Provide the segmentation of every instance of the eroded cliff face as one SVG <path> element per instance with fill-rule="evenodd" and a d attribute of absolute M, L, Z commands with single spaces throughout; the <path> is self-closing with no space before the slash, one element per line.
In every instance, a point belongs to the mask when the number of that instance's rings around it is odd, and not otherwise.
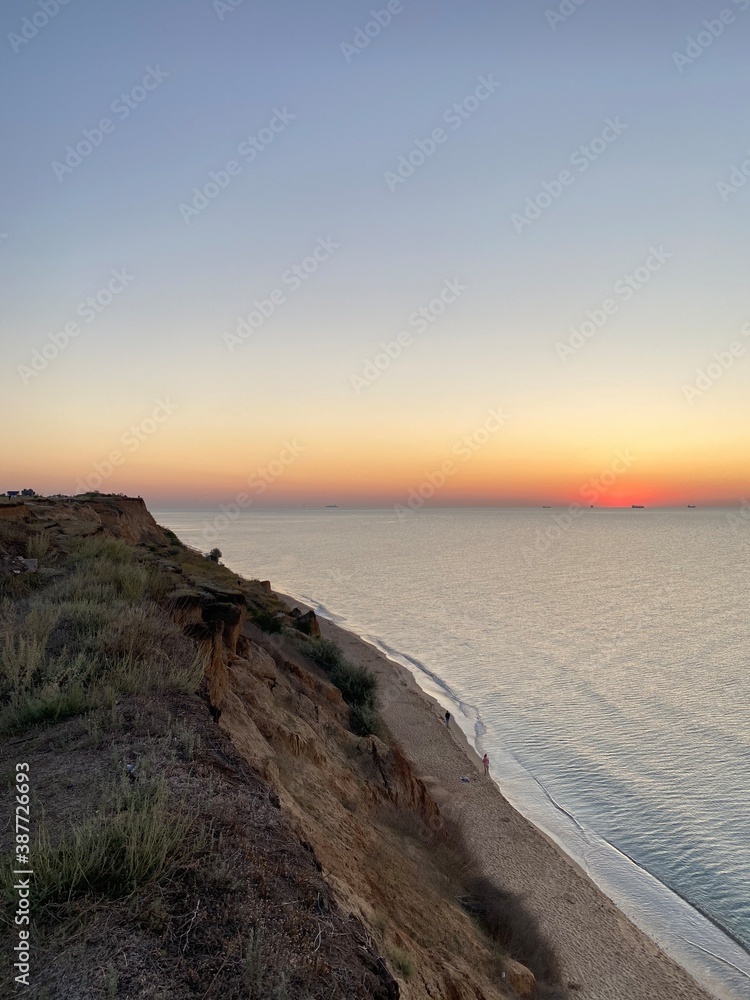
<path fill-rule="evenodd" d="M 21 522 L 34 529 L 42 529 L 72 536 L 86 536 L 100 531 L 135 545 L 151 544 L 164 545 L 168 543 L 168 538 L 163 529 L 159 527 L 141 498 L 109 497 L 95 497 L 47 498 L 43 497 L 27 498 L 15 503 L 0 503 L 0 520 Z"/>
<path fill-rule="evenodd" d="M 0 521 L 5 522 L 15 522 L 22 523 L 27 521 L 30 517 L 29 507 L 22 502 L 7 502 L 0 504 Z"/>
<path fill-rule="evenodd" d="M 515 974 L 513 964 L 502 960 L 457 900 L 460 882 L 450 868 L 458 863 L 443 844 L 445 825 L 439 808 L 389 733 L 361 738 L 351 731 L 349 710 L 340 692 L 302 651 L 294 636 L 317 634 L 315 616 L 285 619 L 289 634 L 267 634 L 251 623 L 250 616 L 279 614 L 280 608 L 266 583 L 242 580 L 182 546 L 156 523 L 141 499 L 104 498 L 25 501 L 24 533 L 45 531 L 55 542 L 101 533 L 129 541 L 162 582 L 160 605 L 203 652 L 206 666 L 201 690 L 214 721 L 252 773 L 277 795 L 283 821 L 315 859 L 315 863 L 354 928 L 364 927 L 364 945 L 368 953 L 367 962 L 378 980 L 378 996 L 419 1000 L 497 1000 L 530 993 L 534 981 Z M 21 530 L 9 524 L 3 540 L 9 548 L 22 546 Z M 372 955 L 384 964 L 372 965 Z"/>
<path fill-rule="evenodd" d="M 509 996 L 501 984 L 518 983 L 520 996 L 529 994 L 529 980 L 509 974 L 503 982 L 499 964 L 479 930 L 457 903 L 449 876 L 431 860 L 437 846 L 438 853 L 444 823 L 439 809 L 397 745 L 386 738 L 356 736 L 349 728 L 349 711 L 339 691 L 288 637 L 265 634 L 245 619 L 243 606 L 227 601 L 227 592 L 217 594 L 218 608 L 205 591 L 201 610 L 193 603 L 190 622 L 185 623 L 187 598 L 183 591 L 176 600 L 176 614 L 195 638 L 204 628 L 203 640 L 210 663 L 206 682 L 214 716 L 244 759 L 277 789 L 282 808 L 304 840 L 310 843 L 342 906 L 367 926 L 399 981 L 402 996 L 421 1000 L 446 996 L 456 1000 L 494 1000 Z"/>
<path fill-rule="evenodd" d="M 151 543 L 162 544 L 167 542 L 164 530 L 159 527 L 141 498 L 123 498 L 113 502 L 105 499 L 84 501 L 82 506 L 98 519 L 103 528 L 133 544 L 141 545 Z"/>
<path fill-rule="evenodd" d="M 104 514 L 88 505 L 48 501 L 21 520 L 0 522 L 1 656 L 0 772 L 11 774 L 21 753 L 34 777 L 35 816 L 32 822 L 34 942 L 32 993 L 66 1000 L 112 996 L 144 1000 L 169 997 L 191 1000 L 398 1000 L 399 988 L 364 924 L 340 905 L 313 849 L 282 807 L 278 792 L 216 722 L 233 683 L 228 664 L 237 655 L 245 597 L 202 577 L 217 571 L 198 554 L 170 544 L 111 545 L 111 536 L 123 539 L 123 524 L 138 539 L 159 537 L 135 504 Z M 64 667 L 54 670 L 67 652 L 98 670 L 82 685 L 70 686 Z M 14 678 L 14 666 L 33 635 L 38 678 Z M 0 935 L 0 962 L 9 970 L 14 959 L 11 937 Z M 13 830 L 0 828 L 0 853 L 11 851 Z M 33 567 L 21 568 L 29 548 L 37 552 Z M 3 920 L 13 919 L 8 900 L 2 903 Z M 196 643 L 208 655 L 196 660 Z M 201 659 L 207 666 L 200 682 Z"/>

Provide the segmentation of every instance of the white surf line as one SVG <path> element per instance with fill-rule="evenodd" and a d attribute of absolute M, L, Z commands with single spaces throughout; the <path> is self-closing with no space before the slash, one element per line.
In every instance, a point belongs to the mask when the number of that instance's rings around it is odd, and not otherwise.
<path fill-rule="evenodd" d="M 533 826 L 552 839 L 562 852 L 585 871 L 588 876 L 627 918 L 661 950 L 686 971 L 710 994 L 730 998 L 740 1000 L 745 994 L 739 983 L 715 982 L 717 970 L 690 968 L 689 951 L 680 955 L 675 947 L 678 941 L 683 942 L 748 979 L 750 975 L 732 962 L 693 942 L 678 932 L 670 932 L 669 923 L 656 927 L 642 916 L 643 899 L 640 894 L 650 885 L 657 890 L 655 898 L 685 911 L 690 918 L 706 923 L 707 929 L 725 939 L 730 946 L 739 949 L 745 956 L 746 950 L 727 931 L 621 849 L 582 824 L 553 798 L 542 782 L 518 760 L 509 747 L 504 751 L 520 770 L 524 778 L 536 786 L 556 813 L 567 819 L 580 837 L 577 846 L 566 842 L 566 836 L 552 831 L 542 817 L 532 819 L 522 798 L 512 800 L 500 782 L 492 778 L 512 807 Z M 470 720 L 464 708 L 470 708 L 481 722 L 481 715 L 475 707 L 462 702 L 445 681 L 417 660 L 370 636 L 355 622 L 332 611 L 311 597 L 299 595 L 274 585 L 275 592 L 314 611 L 324 619 L 349 632 L 379 652 L 388 660 L 409 671 L 413 677 L 431 681 L 440 692 L 461 709 L 465 719 Z M 644 877 L 631 882 L 632 874 L 620 871 L 612 873 L 588 862 L 586 849 L 611 851 L 627 865 L 630 871 L 638 872 Z M 467 741 L 477 747 L 477 742 L 464 730 Z M 620 880 L 625 873 L 628 885 L 623 886 Z M 707 981 L 706 974 L 711 975 L 712 982 Z M 426 691 L 432 698 L 436 694 Z"/>
<path fill-rule="evenodd" d="M 691 946 L 728 966 L 749 980 L 750 980 L 750 975 L 742 969 L 727 959 L 705 948 L 697 943 L 687 938 L 681 936 L 681 939 Z M 722 931 L 723 931 L 723 928 L 718 928 Z"/>

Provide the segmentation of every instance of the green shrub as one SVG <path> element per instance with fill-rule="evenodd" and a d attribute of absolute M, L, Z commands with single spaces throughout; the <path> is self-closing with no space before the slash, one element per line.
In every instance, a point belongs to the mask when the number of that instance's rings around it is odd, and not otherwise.
<path fill-rule="evenodd" d="M 46 650 L 48 657 L 53 657 L 65 651 L 85 651 L 95 646 L 96 637 L 106 626 L 115 612 L 122 605 L 114 602 L 110 605 L 88 599 L 62 601 L 58 604 L 39 604 L 57 612 L 57 619 L 47 639 Z"/>
<path fill-rule="evenodd" d="M 262 927 L 257 927 L 250 930 L 247 943 L 242 953 L 242 967 L 246 1000 L 293 1000 L 287 988 L 290 971 L 286 966 L 289 957 L 284 955 L 278 941 L 265 934 Z M 296 991 L 293 996 L 299 1000 L 305 999 Z"/>
<path fill-rule="evenodd" d="M 341 690 L 345 700 L 352 705 L 374 705 L 377 691 L 377 680 L 371 672 L 363 667 L 354 665 L 347 661 L 342 659 L 333 672 L 336 684 Z"/>
<path fill-rule="evenodd" d="M 350 706 L 350 718 L 352 730 L 355 734 L 361 736 L 378 735 L 380 732 L 380 725 L 376 705 L 365 704 L 363 705 L 354 705 Z"/>
<path fill-rule="evenodd" d="M 101 684 L 101 693 L 105 701 L 111 701 L 111 695 L 169 691 L 190 694 L 195 694 L 205 674 L 206 664 L 204 654 L 195 653 L 189 661 L 177 662 L 168 659 L 162 662 L 126 657 L 114 662 L 104 677 Z"/>
<path fill-rule="evenodd" d="M 44 678 L 47 644 L 51 633 L 59 617 L 58 609 L 43 605 L 32 609 L 19 626 L 12 612 L 6 608 L 2 626 L 3 636 L 2 650 L 0 652 L 0 697 L 4 700 L 12 696 L 14 692 L 28 690 Z"/>
<path fill-rule="evenodd" d="M 123 540 L 103 536 L 101 537 L 91 537 L 79 540 L 72 546 L 69 559 L 72 563 L 85 562 L 106 561 L 111 563 L 130 564 L 136 562 L 134 550 Z"/>
<path fill-rule="evenodd" d="M 0 576 L 0 599 L 19 600 L 29 596 L 38 590 L 46 586 L 48 582 L 47 578 L 41 573 L 26 572 L 17 574 L 4 574 Z"/>
<path fill-rule="evenodd" d="M 110 658 L 127 657 L 159 663 L 165 659 L 192 658 L 192 647 L 176 624 L 166 620 L 153 606 L 145 605 L 133 606 L 121 605 L 113 610 L 96 637 L 95 644 L 98 653 Z"/>
<path fill-rule="evenodd" d="M 34 559 L 38 559 L 41 564 L 50 552 L 50 538 L 48 533 L 44 531 L 40 531 L 29 537 L 26 546 L 26 552 L 27 558 Z"/>
<path fill-rule="evenodd" d="M 46 595 L 51 601 L 86 600 L 108 603 L 123 600 L 135 605 L 144 599 L 148 580 L 148 572 L 145 567 L 134 563 L 130 564 L 118 561 L 110 562 L 105 560 L 83 564 L 79 562 L 73 573 L 50 588 Z"/>
<path fill-rule="evenodd" d="M 53 685 L 38 692 L 16 700 L 13 704 L 5 707 L 0 714 L 0 736 L 25 729 L 39 723 L 54 723 L 74 715 L 83 714 L 93 706 L 93 701 L 80 684 L 75 684 L 63 690 Z"/>
<path fill-rule="evenodd" d="M 396 969 L 406 981 L 411 979 L 416 970 L 413 960 L 406 952 L 396 947 L 389 949 L 388 956 Z"/>
<path fill-rule="evenodd" d="M 316 637 L 302 641 L 300 649 L 326 671 L 334 684 L 340 689 L 345 701 L 349 705 L 352 730 L 359 735 L 364 736 L 375 734 L 379 731 L 377 708 L 377 679 L 370 671 L 363 667 L 351 663 L 345 659 L 339 645 L 329 640 Z"/>
<path fill-rule="evenodd" d="M 343 658 L 342 652 L 338 645 L 332 641 L 323 639 L 318 637 L 314 637 L 303 641 L 300 646 L 303 653 L 311 658 L 319 665 L 328 671 L 332 670 L 339 666 Z"/>
<path fill-rule="evenodd" d="M 147 577 L 146 591 L 145 594 L 146 598 L 158 604 L 162 604 L 170 593 L 174 591 L 176 586 L 174 575 L 162 570 L 149 570 Z"/>
<path fill-rule="evenodd" d="M 144 786 L 136 785 L 120 793 L 113 807 L 68 829 L 56 844 L 52 845 L 46 827 L 42 827 L 32 852 L 34 859 L 34 878 L 32 882 L 32 906 L 38 918 L 50 917 L 58 905 L 83 896 L 114 899 L 120 898 L 139 888 L 167 877 L 200 846 L 188 836 L 195 817 L 173 815 L 166 807 L 166 794 L 163 784 L 152 782 Z M 6 879 L 6 894 L 13 892 Z"/>
<path fill-rule="evenodd" d="M 251 622 L 266 633 L 281 633 L 283 626 L 283 619 L 275 612 L 264 609 L 251 609 L 249 615 Z"/>

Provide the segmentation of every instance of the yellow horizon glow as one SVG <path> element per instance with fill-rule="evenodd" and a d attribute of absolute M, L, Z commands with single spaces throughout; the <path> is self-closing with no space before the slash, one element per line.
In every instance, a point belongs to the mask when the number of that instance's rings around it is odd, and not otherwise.
<path fill-rule="evenodd" d="M 302 396 L 283 406 L 258 397 L 228 410 L 216 392 L 181 403 L 163 422 L 150 422 L 155 402 L 116 401 L 94 422 L 90 399 L 76 399 L 62 410 L 42 397 L 10 440 L 4 441 L 3 490 L 31 487 L 42 493 L 74 493 L 83 487 L 152 497 L 159 503 L 229 502 L 246 492 L 256 506 L 324 504 L 387 505 L 401 502 L 442 475 L 445 480 L 426 501 L 430 505 L 594 504 L 601 506 L 706 503 L 736 504 L 750 494 L 750 426 L 737 420 L 737 398 L 716 396 L 710 406 L 690 407 L 682 399 L 642 390 L 638 400 L 583 394 L 573 387 L 559 397 L 508 393 L 507 407 L 491 400 L 469 404 L 459 391 L 441 401 L 399 396 L 341 394 L 330 401 Z M 267 484 L 261 492 L 250 483 L 259 478 Z M 502 414 L 501 426 L 490 415 Z"/>

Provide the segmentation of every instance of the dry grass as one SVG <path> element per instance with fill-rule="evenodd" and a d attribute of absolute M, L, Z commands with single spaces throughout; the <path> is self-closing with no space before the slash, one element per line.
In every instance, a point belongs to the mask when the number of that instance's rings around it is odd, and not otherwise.
<path fill-rule="evenodd" d="M 283 626 L 283 619 L 276 610 L 264 608 L 251 608 L 249 614 L 250 620 L 259 628 L 263 631 L 270 634 L 281 633 Z"/>
<path fill-rule="evenodd" d="M 204 674 L 204 661 L 176 624 L 154 604 L 143 601 L 149 580 L 149 570 L 137 562 L 133 550 L 122 541 L 107 538 L 78 541 L 69 558 L 70 574 L 31 598 L 30 608 L 4 601 L 0 615 L 0 700 L 6 705 L 0 712 L 0 733 L 16 731 L 38 722 L 51 722 L 111 701 L 117 694 L 143 690 L 196 690 Z"/>
<path fill-rule="evenodd" d="M 198 696 L 168 694 L 157 698 L 142 693 L 119 699 L 116 713 L 96 712 L 98 751 L 92 755 L 85 725 L 74 720 L 29 735 L 23 751 L 35 776 L 36 811 L 46 830 L 33 847 L 37 885 L 35 943 L 39 956 L 35 985 L 38 995 L 73 1000 L 83 997 L 188 997 L 229 1000 L 392 1000 L 364 929 L 339 909 L 309 850 L 302 846 L 264 783 L 239 755 Z M 0 746 L 0 773 L 13 779 L 14 750 Z M 11 935 L 0 932 L 0 965 L 9 970 Z M 184 740 L 190 753 L 174 753 L 176 735 Z M 124 762 L 135 763 L 135 781 L 128 779 Z M 0 831 L 0 844 L 6 848 L 10 831 Z M 13 904 L 3 910 L 5 920 L 12 919 Z M 0 976 L 0 995 L 7 982 Z"/>
<path fill-rule="evenodd" d="M 39 560 L 40 565 L 46 560 L 50 553 L 51 545 L 50 535 L 44 531 L 40 531 L 28 538 L 26 546 L 26 557 Z"/>
<path fill-rule="evenodd" d="M 415 964 L 411 957 L 407 952 L 399 948 L 393 947 L 388 950 L 387 954 L 390 961 L 402 978 L 408 981 L 412 978 L 416 970 Z"/>
<path fill-rule="evenodd" d="M 35 943 L 39 956 L 36 990 L 40 997 L 188 996 L 232 1000 L 393 1000 L 395 988 L 361 924 L 339 910 L 312 852 L 286 820 L 273 791 L 238 754 L 196 693 L 205 666 L 167 612 L 154 603 L 173 591 L 177 576 L 158 568 L 166 548 L 148 554 L 101 535 L 74 543 L 67 534 L 57 563 L 68 575 L 21 600 L 0 607 L 0 685 L 6 701 L 0 723 L 6 729 L 23 729 L 23 752 L 35 775 Z M 235 574 L 185 550 L 185 571 L 236 591 Z M 0 773 L 10 772 L 12 745 L 0 740 Z M 12 968 L 7 943 L 0 941 L 3 968 Z M 272 611 L 274 602 L 264 598 L 258 586 L 257 604 Z M 0 846 L 7 848 L 9 831 L 0 829 Z M 255 601 L 255 587 L 242 585 Z M 56 724 L 29 728 L 40 720 Z"/>
<path fill-rule="evenodd" d="M 137 564 L 125 565 L 116 562 L 110 563 L 103 560 L 78 565 L 72 574 L 65 579 L 52 586 L 46 594 L 47 599 L 53 602 L 59 602 L 73 600 L 87 600 L 103 603 L 119 601 L 135 604 L 144 599 L 149 574 L 145 567 Z"/>
<path fill-rule="evenodd" d="M 117 899 L 171 876 L 178 867 L 187 863 L 194 854 L 205 848 L 206 837 L 188 837 L 195 817 L 169 811 L 166 806 L 166 788 L 163 782 L 148 782 L 119 790 L 111 807 L 99 810 L 97 815 L 72 826 L 53 844 L 47 827 L 43 826 L 33 846 L 34 870 L 32 906 L 36 921 L 53 918 L 59 906 L 82 896 L 98 899 Z M 12 885 L 5 883 L 6 895 L 12 900 Z"/>
<path fill-rule="evenodd" d="M 279 957 L 267 932 L 263 927 L 259 926 L 252 929 L 249 933 L 243 956 L 243 976 L 247 1000 L 297 1000 L 297 992 L 293 997 L 289 990 L 290 970 L 280 965 Z"/>

